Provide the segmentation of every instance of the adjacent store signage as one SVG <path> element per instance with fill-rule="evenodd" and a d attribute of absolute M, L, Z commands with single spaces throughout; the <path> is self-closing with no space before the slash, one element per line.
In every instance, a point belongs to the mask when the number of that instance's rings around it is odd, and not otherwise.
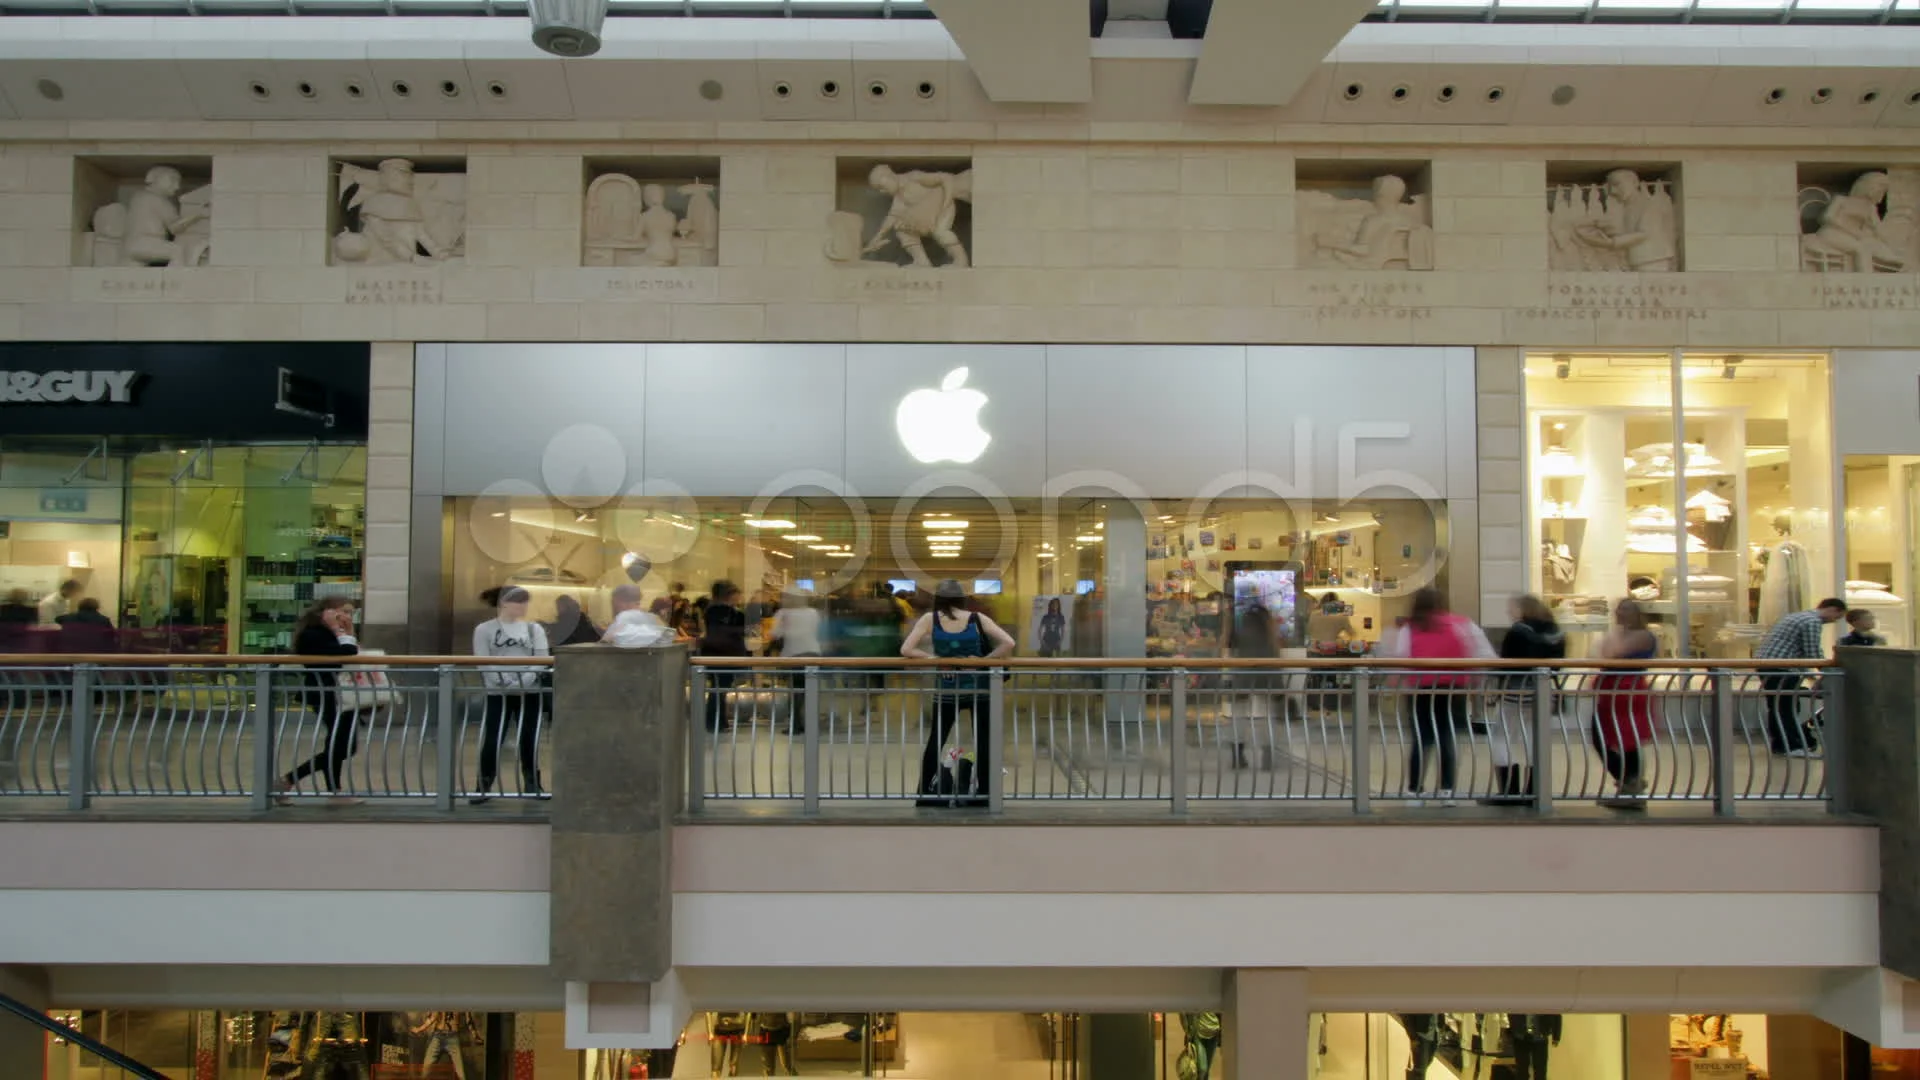
<path fill-rule="evenodd" d="M 56 370 L 41 372 L 0 370 L 0 405 L 87 403 L 129 404 L 133 401 L 132 388 L 140 373 L 134 371 L 76 371 Z"/>
<path fill-rule="evenodd" d="M 39 497 L 39 508 L 42 513 L 57 514 L 84 514 L 88 507 L 88 490 L 83 488 L 41 490 Z"/>
<path fill-rule="evenodd" d="M 370 346 L 363 343 L 188 343 L 151 344 L 25 343 L 0 346 L 0 436 L 161 437 L 231 441 L 352 441 L 366 436 Z"/>

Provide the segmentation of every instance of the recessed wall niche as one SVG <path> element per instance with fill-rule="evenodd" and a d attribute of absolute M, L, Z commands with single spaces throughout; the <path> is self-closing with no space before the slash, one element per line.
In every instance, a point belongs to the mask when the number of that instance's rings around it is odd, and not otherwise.
<path fill-rule="evenodd" d="M 1547 205 L 1550 270 L 1574 272 L 1669 272 L 1683 269 L 1678 166 L 1672 163 L 1617 163 L 1549 162 L 1547 166 Z"/>
<path fill-rule="evenodd" d="M 586 161 L 582 264 L 591 267 L 707 267 L 719 265 L 719 160 L 715 158 L 605 158 Z"/>
<path fill-rule="evenodd" d="M 466 163 L 463 158 L 331 159 L 328 260 L 332 265 L 433 265 L 464 256 L 467 203 Z"/>
<path fill-rule="evenodd" d="M 1303 267 L 1358 270 L 1431 270 L 1434 265 L 1430 167 L 1426 161 L 1297 160 L 1295 205 L 1299 265 Z"/>
<path fill-rule="evenodd" d="M 74 265 L 100 267 L 181 267 L 206 265 L 209 257 L 211 233 L 211 158 L 201 157 L 138 158 L 94 157 L 74 159 Z"/>
<path fill-rule="evenodd" d="M 1920 166 L 1822 164 L 1802 164 L 1798 171 L 1797 203 L 1801 230 L 1801 269 L 1811 272 L 1836 273 L 1877 273 L 1910 272 L 1920 268 Z"/>
<path fill-rule="evenodd" d="M 966 268 L 970 266 L 972 180 L 971 159 L 955 157 L 920 158 L 841 158 L 836 165 L 836 210 L 829 218 L 825 254 L 830 261 L 842 264 L 877 263 L 901 266 Z"/>

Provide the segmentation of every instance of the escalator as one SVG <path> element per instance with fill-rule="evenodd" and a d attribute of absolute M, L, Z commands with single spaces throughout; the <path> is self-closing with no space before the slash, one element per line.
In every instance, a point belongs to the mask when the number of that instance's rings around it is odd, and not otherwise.
<path fill-rule="evenodd" d="M 80 1032 L 47 1016 L 43 1012 L 4 994 L 0 994 L 0 1012 L 8 1013 L 82 1049 L 121 1070 L 124 1075 L 139 1080 L 170 1080 L 164 1074 L 131 1058 Z"/>

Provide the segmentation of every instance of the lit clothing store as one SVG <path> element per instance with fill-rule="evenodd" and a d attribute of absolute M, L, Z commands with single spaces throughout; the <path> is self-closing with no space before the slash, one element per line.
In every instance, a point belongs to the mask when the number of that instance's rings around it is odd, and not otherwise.
<path fill-rule="evenodd" d="M 533 595 L 533 618 L 551 620 L 566 596 L 604 626 L 609 590 L 638 573 L 646 604 L 670 612 L 723 578 L 741 586 L 756 646 L 778 605 L 796 596 L 826 613 L 827 655 L 895 656 L 907 615 L 926 608 L 938 581 L 957 578 L 1029 656 L 1218 656 L 1229 650 L 1235 613 L 1265 608 L 1290 654 L 1367 655 L 1424 584 L 1450 591 L 1463 610 L 1478 602 L 1473 350 L 1445 348 L 1305 347 L 446 344 L 417 348 L 412 597 L 441 599 L 436 613 L 415 619 L 418 651 L 456 646 L 485 613 L 476 597 L 491 585 L 519 584 Z"/>
<path fill-rule="evenodd" d="M 1850 603 L 1880 606 L 1902 636 L 1911 632 L 1911 619 L 1880 566 L 1872 583 L 1844 567 L 1835 526 L 1841 493 L 1835 474 L 1833 382 L 1846 367 L 1824 354 L 1598 351 L 1531 352 L 1526 360 L 1532 588 L 1546 599 L 1569 636 L 1571 656 L 1594 656 L 1617 601 L 1632 598 L 1649 617 L 1662 656 L 1748 658 L 1779 618 L 1845 592 Z"/>
<path fill-rule="evenodd" d="M 179 651 L 257 653 L 286 650 L 298 612 L 322 595 L 360 596 L 364 538 L 368 349 L 365 344 L 17 344 L 0 346 L 0 569 L 0 603 L 33 609 L 10 623 L 1 649 L 33 652 Z"/>

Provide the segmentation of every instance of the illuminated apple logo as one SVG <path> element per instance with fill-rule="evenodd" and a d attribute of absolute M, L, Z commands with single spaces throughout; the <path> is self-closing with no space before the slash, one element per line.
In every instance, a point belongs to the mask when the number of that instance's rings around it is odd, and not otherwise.
<path fill-rule="evenodd" d="M 924 464 L 947 462 L 966 464 L 976 461 L 985 451 L 992 436 L 979 425 L 978 415 L 988 401 L 986 394 L 964 386 L 969 373 L 965 366 L 947 373 L 939 389 L 919 389 L 905 395 L 896 411 L 896 426 L 901 443 L 915 459 Z"/>

